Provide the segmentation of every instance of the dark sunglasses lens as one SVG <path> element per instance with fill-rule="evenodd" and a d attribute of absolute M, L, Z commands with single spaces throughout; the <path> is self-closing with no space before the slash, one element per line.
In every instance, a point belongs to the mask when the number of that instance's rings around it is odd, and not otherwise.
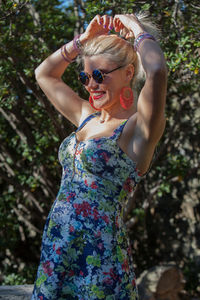
<path fill-rule="evenodd" d="M 102 83 L 103 79 L 103 76 L 100 70 L 94 70 L 93 73 L 93 79 L 98 83 Z"/>
<path fill-rule="evenodd" d="M 80 80 L 82 84 L 87 85 L 88 85 L 89 81 L 89 79 L 88 75 L 84 72 L 80 72 L 79 76 L 79 80 Z"/>

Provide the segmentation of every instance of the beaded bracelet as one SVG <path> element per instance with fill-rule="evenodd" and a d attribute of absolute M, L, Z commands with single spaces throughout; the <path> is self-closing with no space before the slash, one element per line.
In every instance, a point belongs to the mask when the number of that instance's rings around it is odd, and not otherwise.
<path fill-rule="evenodd" d="M 74 49 L 78 52 L 78 55 L 80 53 L 83 47 L 81 43 L 79 37 L 82 35 L 80 34 L 76 36 L 75 36 L 73 40 L 73 45 Z"/>
<path fill-rule="evenodd" d="M 63 45 L 61 48 L 61 54 L 64 60 L 69 63 L 72 63 L 73 61 L 69 56 L 69 55 L 66 49 L 66 45 Z"/>
<path fill-rule="evenodd" d="M 134 50 L 137 51 L 138 51 L 139 47 L 141 43 L 144 39 L 150 39 L 156 41 L 156 40 L 153 35 L 150 34 L 146 32 L 144 32 L 140 33 L 135 39 L 134 44 Z"/>

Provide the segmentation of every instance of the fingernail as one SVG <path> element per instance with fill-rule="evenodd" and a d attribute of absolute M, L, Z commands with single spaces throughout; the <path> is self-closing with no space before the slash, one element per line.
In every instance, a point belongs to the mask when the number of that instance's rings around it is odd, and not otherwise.
<path fill-rule="evenodd" d="M 114 28 L 111 26 L 109 26 L 109 29 L 112 30 Z"/>
<path fill-rule="evenodd" d="M 105 28 L 106 28 L 106 25 L 102 26 Z"/>

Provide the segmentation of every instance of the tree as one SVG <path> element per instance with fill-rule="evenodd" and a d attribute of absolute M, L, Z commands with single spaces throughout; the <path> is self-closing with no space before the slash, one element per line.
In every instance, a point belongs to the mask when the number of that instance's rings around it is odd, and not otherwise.
<path fill-rule="evenodd" d="M 1 41 L 0 56 L 0 126 L 1 130 L 0 157 L 0 183 L 2 192 L 0 206 L 1 244 L 0 261 L 5 283 L 6 274 L 17 273 L 29 283 L 33 282 L 38 262 L 42 231 L 48 211 L 57 194 L 61 170 L 57 158 L 59 144 L 74 128 L 54 109 L 36 84 L 33 71 L 45 57 L 73 38 L 74 33 L 82 32 L 90 19 L 97 14 L 112 14 L 129 12 L 148 11 L 162 29 L 162 37 L 160 42 L 165 54 L 169 72 L 167 103 L 166 111 L 167 123 L 165 134 L 158 147 L 152 168 L 145 179 L 141 182 L 127 211 L 125 216 L 133 243 L 136 271 L 138 275 L 144 270 L 162 262 L 175 261 L 185 274 L 187 281 L 186 288 L 191 295 L 197 295 L 199 262 L 197 252 L 199 237 L 198 221 L 200 217 L 198 198 L 199 192 L 199 147 L 198 138 L 200 113 L 199 108 L 199 91 L 200 45 L 198 36 L 200 27 L 198 19 L 200 8 L 198 1 L 192 3 L 188 0 L 151 1 L 151 5 L 142 1 L 118 0 L 108 1 L 74 0 L 66 6 L 57 0 L 47 1 L 1 1 L 0 20 Z M 77 65 L 73 64 L 65 71 L 64 79 L 81 95 L 86 95 L 76 79 Z"/>
<path fill-rule="evenodd" d="M 75 20 L 72 7 L 68 9 L 66 13 L 59 8 L 59 1 L 53 1 L 50 6 L 48 1 L 18 2 L 9 1 L 1 3 L 1 44 L 0 55 L 1 59 L 0 66 L 1 104 L 0 111 L 1 133 L 1 171 L 0 169 L 2 191 L 0 212 L 1 216 L 1 241 L 2 247 L 1 260 L 6 273 L 14 269 L 13 265 L 19 266 L 22 262 L 26 263 L 28 270 L 31 265 L 36 265 L 39 255 L 40 239 L 34 238 L 41 235 L 45 219 L 51 203 L 56 196 L 56 188 L 59 184 L 60 169 L 56 156 L 59 143 L 72 129 L 71 125 L 58 114 L 35 83 L 34 70 L 42 60 L 62 44 L 71 39 Z M 67 19 L 67 27 L 65 24 Z"/>

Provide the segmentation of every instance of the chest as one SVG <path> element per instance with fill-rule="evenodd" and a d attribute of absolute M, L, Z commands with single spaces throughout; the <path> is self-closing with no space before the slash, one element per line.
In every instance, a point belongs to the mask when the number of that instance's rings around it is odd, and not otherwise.
<path fill-rule="evenodd" d="M 114 182 L 120 184 L 125 181 L 128 176 L 130 172 L 135 170 L 135 164 L 120 148 L 116 143 L 115 136 L 109 137 L 104 137 L 91 139 L 84 141 L 77 141 L 76 138 L 75 133 L 72 133 L 68 138 L 64 140 L 60 147 L 59 152 L 59 158 L 60 162 L 64 169 L 67 177 L 74 178 L 69 174 L 77 174 L 79 178 L 83 178 L 87 175 L 93 176 Z"/>
<path fill-rule="evenodd" d="M 107 137 L 111 137 L 115 132 L 115 129 L 118 128 L 121 123 L 117 122 L 103 123 L 97 123 L 96 120 L 95 120 L 90 121 L 90 124 L 85 124 L 87 125 L 79 129 L 76 133 L 76 137 L 78 141 L 84 141 L 89 140 L 95 138 Z"/>

